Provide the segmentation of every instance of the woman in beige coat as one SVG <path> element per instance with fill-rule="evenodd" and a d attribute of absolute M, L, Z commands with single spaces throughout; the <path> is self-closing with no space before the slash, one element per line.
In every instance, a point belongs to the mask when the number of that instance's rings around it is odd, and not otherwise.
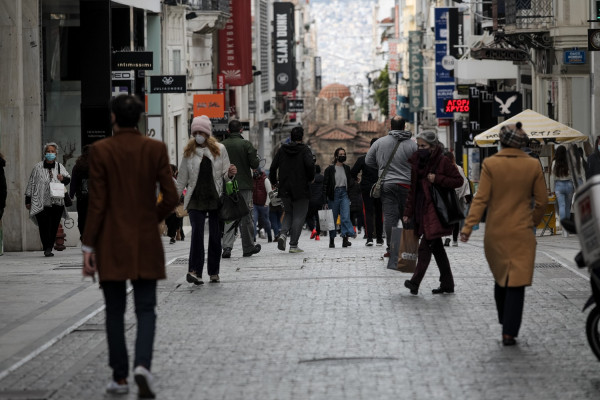
<path fill-rule="evenodd" d="M 503 345 L 515 345 L 521 322 L 524 299 L 525 287 L 531 285 L 535 258 L 536 241 L 533 229 L 542 219 L 547 202 L 547 193 L 543 174 L 538 160 L 529 156 L 519 149 L 525 147 L 528 141 L 527 135 L 519 128 L 503 126 L 500 132 L 501 150 L 495 155 L 484 160 L 478 189 L 461 233 L 461 241 L 467 242 L 475 224 L 479 223 L 486 208 L 487 214 L 484 242 L 485 255 L 495 280 L 495 298 L 499 321 L 503 325 L 502 335 Z M 530 207 L 533 195 L 535 202 L 534 208 Z"/>

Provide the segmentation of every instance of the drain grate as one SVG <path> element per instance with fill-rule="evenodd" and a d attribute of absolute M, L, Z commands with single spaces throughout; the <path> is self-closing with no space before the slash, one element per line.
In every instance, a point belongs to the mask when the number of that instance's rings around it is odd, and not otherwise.
<path fill-rule="evenodd" d="M 558 263 L 536 263 L 535 266 L 535 268 L 547 269 L 560 268 L 562 267 L 562 265 Z"/>
<path fill-rule="evenodd" d="M 52 269 L 54 270 L 58 270 L 73 269 L 80 269 L 84 266 L 81 264 L 67 264 L 63 265 L 59 265 L 58 267 Z"/>
<path fill-rule="evenodd" d="M 189 258 L 185 257 L 181 257 L 174 260 L 170 265 L 187 265 L 189 262 Z"/>

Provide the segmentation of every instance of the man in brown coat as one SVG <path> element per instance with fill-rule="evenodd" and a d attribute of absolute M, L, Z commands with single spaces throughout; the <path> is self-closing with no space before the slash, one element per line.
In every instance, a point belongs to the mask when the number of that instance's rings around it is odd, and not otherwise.
<path fill-rule="evenodd" d="M 158 229 L 159 222 L 172 212 L 178 201 L 177 191 L 173 182 L 166 146 L 162 143 L 143 136 L 136 128 L 144 106 L 135 97 L 124 95 L 114 99 L 111 104 L 111 114 L 114 136 L 94 143 L 89 158 L 89 205 L 82 245 L 84 256 L 83 276 L 93 276 L 98 273 L 106 304 L 106 326 L 109 351 L 109 364 L 113 371 L 113 378 L 105 390 L 112 394 L 123 394 L 129 391 L 127 380 L 129 367 L 124 328 L 124 315 L 126 308 L 126 281 L 130 279 L 134 290 L 135 310 L 138 324 L 135 348 L 134 377 L 139 389 L 139 398 L 155 398 L 150 371 L 155 330 L 156 280 L 166 278 L 163 247 Z M 157 205 L 157 182 L 163 199 Z"/>
<path fill-rule="evenodd" d="M 484 241 L 485 255 L 495 280 L 495 297 L 499 320 L 503 327 L 502 336 L 504 345 L 514 345 L 519 331 L 523 311 L 525 287 L 532 285 L 536 248 L 536 239 L 533 229 L 542 220 L 548 199 L 544 177 L 539 161 L 529 156 L 520 149 L 527 145 L 528 139 L 524 131 L 513 126 L 503 126 L 499 137 L 502 148 L 498 153 L 484 160 L 478 189 L 461 233 L 461 241 L 468 241 L 474 225 L 480 221 L 486 207 L 487 213 Z M 534 206 L 532 210 L 532 194 L 534 198 Z"/>

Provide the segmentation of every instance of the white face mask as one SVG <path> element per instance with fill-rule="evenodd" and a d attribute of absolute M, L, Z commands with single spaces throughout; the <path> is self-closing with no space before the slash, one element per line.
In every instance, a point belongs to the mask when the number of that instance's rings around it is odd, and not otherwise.
<path fill-rule="evenodd" d="M 206 139 L 205 138 L 204 136 L 199 134 L 200 135 L 196 135 L 195 138 L 196 143 L 201 145 L 202 144 L 204 143 Z"/>

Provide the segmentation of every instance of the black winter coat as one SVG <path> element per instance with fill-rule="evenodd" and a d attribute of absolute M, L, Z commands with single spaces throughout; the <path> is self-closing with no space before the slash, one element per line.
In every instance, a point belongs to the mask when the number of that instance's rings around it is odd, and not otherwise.
<path fill-rule="evenodd" d="M 323 194 L 323 187 L 324 177 L 321 173 L 314 175 L 314 181 L 310 185 L 310 205 L 322 206 L 325 202 Z"/>
<path fill-rule="evenodd" d="M 326 201 L 334 200 L 335 184 L 335 165 L 333 164 L 326 168 L 324 174 L 323 191 Z M 355 181 L 352 177 L 349 165 L 343 164 L 345 172 L 348 187 L 346 189 L 349 194 L 351 187 L 355 185 Z"/>
<path fill-rule="evenodd" d="M 277 185 L 278 189 L 279 197 L 287 197 L 293 200 L 306 199 L 310 199 L 310 193 L 309 184 L 313 181 L 315 172 L 312 153 L 308 147 L 302 143 L 294 142 L 282 145 L 276 154 L 270 167 L 269 179 L 273 185 Z"/>
<path fill-rule="evenodd" d="M 370 190 L 371 188 L 376 182 L 378 178 L 378 170 L 375 168 L 367 166 L 365 160 L 366 156 L 364 155 L 358 158 L 351 170 L 351 174 L 354 180 L 358 181 L 358 175 L 362 170 L 360 185 L 361 190 Z"/>

